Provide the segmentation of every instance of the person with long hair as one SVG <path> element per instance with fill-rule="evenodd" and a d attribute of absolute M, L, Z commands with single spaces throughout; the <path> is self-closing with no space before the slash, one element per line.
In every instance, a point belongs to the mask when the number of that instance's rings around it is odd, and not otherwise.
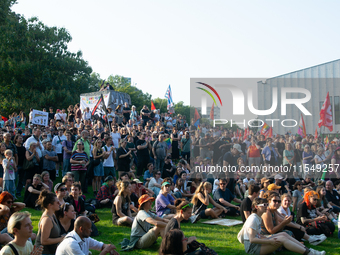
<path fill-rule="evenodd" d="M 261 180 L 261 188 L 259 196 L 260 198 L 264 198 L 264 194 L 268 191 L 268 187 L 271 183 L 270 184 L 270 179 L 263 177 Z"/>
<path fill-rule="evenodd" d="M 92 151 L 94 162 L 98 162 L 98 164 L 96 165 L 94 165 L 94 178 L 92 182 L 92 186 L 94 195 L 96 196 L 99 189 L 100 189 L 101 185 L 101 180 L 104 175 L 103 159 L 106 153 L 102 148 L 102 141 L 101 139 L 97 139 L 94 144 L 93 151 Z"/>
<path fill-rule="evenodd" d="M 119 190 L 118 194 L 115 198 L 112 207 L 111 211 L 112 213 L 112 221 L 114 225 L 123 226 L 131 226 L 133 219 L 131 214 L 130 205 L 131 185 L 129 181 L 122 181 L 117 183 L 118 190 Z"/>
<path fill-rule="evenodd" d="M 127 149 L 126 148 L 127 144 L 127 140 L 125 139 L 121 139 L 120 142 L 119 147 L 117 151 L 117 155 L 118 161 L 117 159 L 118 171 L 119 175 L 124 172 L 129 172 L 130 170 L 130 164 L 131 160 L 130 156 L 132 152 L 131 150 Z"/>
<path fill-rule="evenodd" d="M 60 208 L 59 210 L 55 212 L 56 218 L 57 216 L 58 224 L 60 229 L 60 233 L 61 235 L 66 234 L 70 232 L 74 229 L 74 224 L 76 217 L 76 212 L 73 206 L 74 205 L 72 205 L 68 203 L 64 203 L 64 205 L 60 206 Z"/>
<path fill-rule="evenodd" d="M 49 187 L 49 191 L 52 191 L 53 187 L 53 183 L 51 179 L 50 178 L 50 173 L 48 171 L 44 171 L 41 173 L 42 181 L 43 183 Z"/>
<path fill-rule="evenodd" d="M 326 215 L 318 216 L 316 207 L 319 197 L 318 193 L 312 190 L 311 191 L 305 192 L 304 198 L 301 204 L 299 204 L 297 214 L 297 223 L 305 227 L 306 228 L 306 232 L 310 235 L 314 235 L 325 234 L 320 232 L 320 228 L 317 228 L 316 224 L 322 225 L 326 225 L 331 232 L 333 233 L 335 229 L 335 227 L 333 223 L 327 222 L 327 217 Z M 313 225 L 314 222 L 314 227 Z"/>
<path fill-rule="evenodd" d="M 219 215 L 223 213 L 227 213 L 228 209 L 219 204 L 214 201 L 210 195 L 212 191 L 212 186 L 210 182 L 202 182 L 197 188 L 192 199 L 193 207 L 193 214 L 195 215 L 199 215 L 199 218 L 206 219 L 210 217 L 213 218 L 218 218 Z M 213 204 L 214 208 L 208 208 L 209 204 Z"/>
<path fill-rule="evenodd" d="M 318 201 L 316 205 L 317 209 L 318 209 L 317 213 L 321 215 L 323 214 L 327 216 L 330 221 L 331 219 L 333 223 L 336 224 L 338 223 L 336 215 L 333 211 L 333 207 L 331 206 L 326 198 L 326 188 L 323 186 L 318 186 L 316 189 L 317 194 L 318 192 L 319 197 Z"/>
<path fill-rule="evenodd" d="M 84 143 L 83 139 L 79 139 L 76 144 L 76 148 L 75 150 L 72 154 L 70 161 L 71 165 L 71 171 L 73 174 L 76 182 L 80 182 L 83 188 L 85 186 L 87 167 L 89 165 L 90 161 L 88 156 L 84 149 Z M 82 135 L 84 132 L 83 130 Z"/>
<path fill-rule="evenodd" d="M 14 202 L 14 198 L 13 195 L 6 191 L 3 191 L 0 195 L 0 231 L 1 231 L 7 227 L 7 224 L 10 216 L 14 213 L 20 211 L 24 208 L 25 208 L 25 204 L 20 202 Z"/>
<path fill-rule="evenodd" d="M 26 181 L 26 187 L 30 184 L 31 184 L 33 177 L 35 174 L 40 173 L 39 162 L 40 162 L 40 158 L 36 148 L 37 148 L 37 144 L 35 142 L 31 142 L 33 143 L 30 143 L 29 148 L 26 152 L 25 156 L 27 161 L 33 161 L 33 166 L 28 169 L 26 169 L 26 175 L 25 173 Z"/>
<path fill-rule="evenodd" d="M 59 205 L 60 207 L 59 201 L 57 197 L 54 193 L 45 190 L 40 193 L 37 203 L 44 209 L 44 211 L 39 222 L 39 227 L 35 245 L 39 246 L 42 245 L 43 247 L 43 254 L 55 254 L 57 248 L 59 243 L 65 238 L 60 235 L 60 228 L 56 217 L 55 212 L 59 210 Z"/>
<path fill-rule="evenodd" d="M 268 203 L 266 198 L 255 198 L 252 203 L 252 214 L 248 218 L 244 225 L 241 231 L 241 238 L 244 244 L 245 250 L 247 254 L 259 254 L 263 255 L 270 254 L 275 251 L 282 246 L 286 248 L 287 250 L 301 254 L 314 255 L 326 255 L 325 251 L 319 252 L 313 249 L 308 248 L 286 233 L 282 232 L 277 234 L 273 234 L 268 238 L 262 235 L 259 230 L 261 227 L 261 216 L 267 212 Z"/>
<path fill-rule="evenodd" d="M 206 253 L 202 251 L 201 250 L 187 253 L 188 238 L 185 238 L 184 234 L 181 230 L 177 229 L 172 229 L 166 234 L 162 241 L 159 252 L 159 255 L 174 255 L 172 254 L 181 255 L 187 254 L 192 255 L 190 254 L 202 255 Z"/>

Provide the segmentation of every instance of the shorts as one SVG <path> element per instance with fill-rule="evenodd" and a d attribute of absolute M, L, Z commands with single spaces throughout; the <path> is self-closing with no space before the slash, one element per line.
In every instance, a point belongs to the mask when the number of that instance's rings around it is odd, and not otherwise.
<path fill-rule="evenodd" d="M 250 243 L 249 240 L 244 240 L 244 244 L 245 250 L 247 254 L 251 254 L 260 255 L 261 248 L 261 244 Z"/>
<path fill-rule="evenodd" d="M 103 164 L 101 161 L 100 164 L 96 166 L 95 165 L 93 172 L 94 170 L 94 176 L 96 177 L 100 177 L 104 176 L 104 169 Z"/>
<path fill-rule="evenodd" d="M 151 229 L 139 239 L 135 246 L 135 248 L 140 249 L 144 249 L 149 247 L 156 241 L 158 237 L 155 234 L 153 230 L 154 229 Z"/>
<path fill-rule="evenodd" d="M 115 178 L 116 176 L 116 174 L 115 167 L 105 167 L 104 165 L 104 176 L 106 177 L 110 175 Z"/>
<path fill-rule="evenodd" d="M 207 219 L 210 217 L 208 216 L 207 216 L 205 212 L 207 210 L 202 210 L 199 214 L 201 219 Z"/>
<path fill-rule="evenodd" d="M 57 154 L 58 158 L 58 162 L 61 163 L 63 162 L 63 154 L 61 153 L 59 154 Z"/>

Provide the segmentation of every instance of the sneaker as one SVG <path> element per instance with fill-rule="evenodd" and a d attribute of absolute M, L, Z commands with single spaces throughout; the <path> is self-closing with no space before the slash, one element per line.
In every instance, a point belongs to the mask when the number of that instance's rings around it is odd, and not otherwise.
<path fill-rule="evenodd" d="M 327 239 L 327 237 L 325 236 L 320 235 L 320 236 L 311 235 L 309 239 L 310 240 L 308 240 L 311 245 L 317 245 L 321 243 Z"/>
<path fill-rule="evenodd" d="M 199 221 L 200 217 L 199 213 L 198 215 L 194 215 L 189 218 L 189 220 L 190 220 L 192 224 L 194 224 Z"/>
<path fill-rule="evenodd" d="M 332 221 L 335 225 L 338 224 L 338 220 L 334 219 Z"/>
<path fill-rule="evenodd" d="M 310 255 L 324 255 L 327 253 L 324 251 L 320 251 L 322 252 L 312 249 L 313 248 L 308 249 L 311 251 L 307 254 Z"/>

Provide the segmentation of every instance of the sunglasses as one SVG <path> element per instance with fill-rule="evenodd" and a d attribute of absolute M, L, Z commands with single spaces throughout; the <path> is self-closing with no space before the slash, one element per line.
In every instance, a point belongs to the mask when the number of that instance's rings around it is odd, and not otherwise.
<path fill-rule="evenodd" d="M 281 200 L 273 200 L 274 203 L 281 203 Z"/>
<path fill-rule="evenodd" d="M 224 185 L 223 186 L 227 184 L 225 183 L 220 183 L 220 185 Z"/>
<path fill-rule="evenodd" d="M 61 192 L 66 191 L 67 191 L 67 188 L 61 188 L 60 190 Z"/>
<path fill-rule="evenodd" d="M 268 207 L 269 204 L 267 203 L 264 203 L 256 205 L 259 206 Z"/>
<path fill-rule="evenodd" d="M 315 198 L 312 198 L 313 201 L 317 201 L 319 199 Z"/>
<path fill-rule="evenodd" d="M 7 204 L 13 204 L 13 200 L 8 200 L 10 201 L 6 201 Z"/>
<path fill-rule="evenodd" d="M 192 203 L 188 203 L 188 204 L 182 207 L 183 210 L 185 208 L 188 207 L 192 208 L 193 204 Z"/>

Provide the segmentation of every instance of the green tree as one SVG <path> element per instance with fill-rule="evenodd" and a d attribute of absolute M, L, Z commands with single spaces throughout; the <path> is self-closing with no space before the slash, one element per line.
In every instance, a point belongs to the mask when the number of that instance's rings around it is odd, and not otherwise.
<path fill-rule="evenodd" d="M 16 3 L 16 0 L 2 0 L 0 7 L 0 77 L 0 105 L 2 109 L 2 114 L 6 115 L 14 111 L 22 110 L 28 112 L 30 108 L 41 109 L 49 106 L 61 108 L 79 102 L 79 97 L 80 93 L 90 92 L 89 85 L 97 82 L 95 76 L 91 76 L 92 70 L 86 61 L 82 59 L 82 54 L 79 50 L 77 53 L 69 53 L 67 45 L 72 39 L 70 35 L 65 28 L 49 27 L 45 25 L 36 18 L 27 19 L 11 11 L 11 7 Z"/>

